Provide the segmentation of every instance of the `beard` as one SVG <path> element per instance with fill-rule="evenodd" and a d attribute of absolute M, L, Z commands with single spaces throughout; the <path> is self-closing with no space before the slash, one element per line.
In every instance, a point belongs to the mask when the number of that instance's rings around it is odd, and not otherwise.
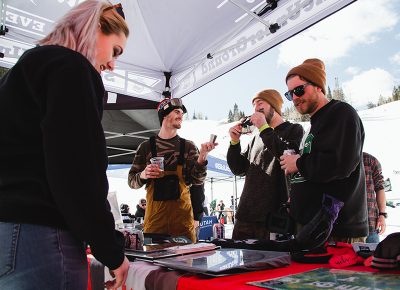
<path fill-rule="evenodd" d="M 173 127 L 176 129 L 180 129 L 181 128 L 181 124 L 179 123 L 177 124 L 173 124 Z"/>
<path fill-rule="evenodd" d="M 173 128 L 178 129 L 180 129 L 182 125 L 182 120 L 180 119 L 175 119 L 175 122 L 172 123 Z"/>
<path fill-rule="evenodd" d="M 318 97 L 317 93 L 313 93 L 312 95 L 306 98 L 299 98 L 297 102 L 294 103 L 295 105 L 296 110 L 301 114 L 303 115 L 308 114 L 312 115 L 310 114 L 314 113 L 318 106 Z"/>
<path fill-rule="evenodd" d="M 265 118 L 267 123 L 270 124 L 271 121 L 273 117 L 275 111 L 271 106 L 269 110 L 265 115 Z"/>

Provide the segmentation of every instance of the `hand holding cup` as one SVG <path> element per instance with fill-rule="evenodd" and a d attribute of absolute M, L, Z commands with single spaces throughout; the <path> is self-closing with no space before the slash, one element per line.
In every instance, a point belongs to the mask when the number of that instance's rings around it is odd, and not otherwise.
<path fill-rule="evenodd" d="M 160 178 L 164 176 L 164 157 L 154 157 L 150 159 L 150 164 L 148 164 L 143 172 L 144 172 L 144 176 L 142 178 L 146 179 L 153 178 Z"/>

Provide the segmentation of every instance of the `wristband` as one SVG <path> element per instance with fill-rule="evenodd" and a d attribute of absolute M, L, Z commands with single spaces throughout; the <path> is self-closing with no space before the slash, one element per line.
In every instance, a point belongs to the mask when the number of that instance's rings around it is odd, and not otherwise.
<path fill-rule="evenodd" d="M 379 212 L 379 216 L 382 216 L 386 219 L 388 216 L 389 215 L 385 212 Z"/>

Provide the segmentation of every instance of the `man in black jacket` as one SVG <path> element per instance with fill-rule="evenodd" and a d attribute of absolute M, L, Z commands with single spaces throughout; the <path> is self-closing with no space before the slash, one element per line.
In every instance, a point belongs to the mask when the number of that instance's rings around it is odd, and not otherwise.
<path fill-rule="evenodd" d="M 285 185 L 285 178 L 279 164 L 279 158 L 285 149 L 293 149 L 297 151 L 303 134 L 303 129 L 301 125 L 284 121 L 281 116 L 281 110 L 283 101 L 281 95 L 275 90 L 269 89 L 259 92 L 252 100 L 254 112 L 250 119 L 251 123 L 258 128 L 259 133 L 250 142 L 245 152 L 241 153 L 240 139 L 243 126 L 239 123 L 229 129 L 231 143 L 227 155 L 227 161 L 231 170 L 235 175 L 246 176 L 243 190 L 235 217 L 235 223 L 232 236 L 233 239 L 269 239 L 270 233 L 266 227 L 267 214 L 277 210 L 281 202 L 287 200 L 287 191 Z"/>
<path fill-rule="evenodd" d="M 291 201 L 290 212 L 300 226 L 308 224 L 321 208 L 324 196 L 329 195 L 344 203 L 337 219 L 334 223 L 330 238 L 330 240 L 348 242 L 365 241 L 368 231 L 367 208 L 365 188 L 365 180 L 362 156 L 364 137 L 364 130 L 362 122 L 355 110 L 349 104 L 335 100 L 328 101 L 325 95 L 326 76 L 324 63 L 318 59 L 308 59 L 298 66 L 291 69 L 285 78 L 289 90 L 285 95 L 295 106 L 298 112 L 311 115 L 311 127 L 302 142 L 300 155 L 281 156 L 281 167 L 287 174 L 291 174 Z"/>

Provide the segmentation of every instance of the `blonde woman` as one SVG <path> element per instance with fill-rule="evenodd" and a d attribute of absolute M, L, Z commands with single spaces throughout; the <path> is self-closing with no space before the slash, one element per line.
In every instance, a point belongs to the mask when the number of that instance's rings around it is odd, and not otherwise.
<path fill-rule="evenodd" d="M 18 61 L 0 81 L 0 290 L 57 289 L 86 290 L 88 277 L 85 250 L 88 243 L 94 256 L 111 270 L 114 280 L 106 282 L 106 288 L 117 288 L 125 282 L 129 265 L 124 253 L 122 235 L 114 230 L 114 222 L 107 199 L 108 187 L 106 175 L 107 161 L 105 140 L 101 124 L 103 97 L 105 92 L 100 73 L 105 70 L 112 70 L 116 58 L 123 53 L 129 32 L 126 22 L 110 2 L 96 0 L 88 0 L 71 9 L 56 25 L 51 33 L 39 42 L 38 46 L 25 52 Z"/>

